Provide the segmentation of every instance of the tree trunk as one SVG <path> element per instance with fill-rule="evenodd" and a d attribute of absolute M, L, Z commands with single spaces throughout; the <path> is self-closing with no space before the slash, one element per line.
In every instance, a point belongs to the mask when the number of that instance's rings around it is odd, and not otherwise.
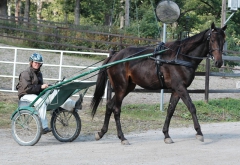
<path fill-rule="evenodd" d="M 37 13 L 36 14 L 38 22 L 38 24 L 40 19 L 41 21 L 41 17 L 42 5 L 42 0 L 37 0 Z"/>
<path fill-rule="evenodd" d="M 130 22 L 129 21 L 129 14 L 130 2 L 129 1 L 131 0 L 125 0 L 125 26 L 129 26 Z"/>
<path fill-rule="evenodd" d="M 65 23 L 69 22 L 68 21 L 68 12 L 66 8 L 65 8 L 67 4 L 67 0 L 64 0 L 64 9 L 65 13 L 64 18 Z"/>
<path fill-rule="evenodd" d="M 15 0 L 15 20 L 18 21 L 19 20 L 20 12 L 21 0 Z"/>
<path fill-rule="evenodd" d="M 30 0 L 26 0 L 25 3 L 24 16 L 24 22 L 29 22 L 29 18 L 30 8 Z"/>
<path fill-rule="evenodd" d="M 110 24 L 110 14 L 109 13 L 105 13 L 104 20 L 105 20 L 104 23 L 105 26 L 109 26 Z"/>
<path fill-rule="evenodd" d="M 120 21 L 120 28 L 121 30 L 124 26 L 124 4 L 123 6 L 124 0 L 120 0 L 120 2 L 122 10 L 119 15 Z"/>
<path fill-rule="evenodd" d="M 74 13 L 75 11 L 75 16 L 74 23 L 75 25 L 79 25 L 80 23 L 80 0 L 76 0 L 75 6 L 75 10 Z"/>
<path fill-rule="evenodd" d="M 1 0 L 0 3 L 0 17 L 5 18 L 7 18 L 7 0 Z"/>
<path fill-rule="evenodd" d="M 11 15 L 12 17 L 11 10 L 11 9 L 14 4 L 9 0 L 8 1 L 8 5 L 7 3 L 8 10 L 7 8 L 8 16 L 10 16 L 10 19 L 12 19 Z"/>

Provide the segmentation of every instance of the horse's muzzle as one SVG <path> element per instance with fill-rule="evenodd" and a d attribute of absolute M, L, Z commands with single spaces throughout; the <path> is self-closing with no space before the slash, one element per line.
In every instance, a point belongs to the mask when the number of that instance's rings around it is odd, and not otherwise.
<path fill-rule="evenodd" d="M 221 67 L 223 63 L 223 61 L 221 60 L 216 60 L 215 63 L 215 67 L 221 68 Z"/>

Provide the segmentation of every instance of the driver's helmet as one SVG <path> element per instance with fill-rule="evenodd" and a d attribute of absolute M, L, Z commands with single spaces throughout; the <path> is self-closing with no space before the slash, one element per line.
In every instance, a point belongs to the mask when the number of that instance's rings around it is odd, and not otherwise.
<path fill-rule="evenodd" d="M 37 53 L 33 53 L 29 58 L 30 63 L 31 62 L 35 62 L 43 64 L 43 58 L 41 54 Z"/>

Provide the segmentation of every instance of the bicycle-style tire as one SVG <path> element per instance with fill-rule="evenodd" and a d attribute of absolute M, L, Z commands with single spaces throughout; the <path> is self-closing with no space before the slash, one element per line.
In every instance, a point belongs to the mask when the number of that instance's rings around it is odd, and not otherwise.
<path fill-rule="evenodd" d="M 78 113 L 74 111 L 72 112 L 59 107 L 58 109 L 54 111 L 52 115 L 51 122 L 52 132 L 54 136 L 58 141 L 63 142 L 71 142 L 75 140 L 79 135 L 81 130 L 81 120 Z"/>
<path fill-rule="evenodd" d="M 37 116 L 39 115 L 34 114 L 30 111 L 26 110 L 22 110 L 18 112 L 14 115 L 14 116 L 11 123 L 12 133 L 12 135 L 14 139 L 19 145 L 26 146 L 32 146 L 36 144 L 39 140 L 41 138 L 42 130 L 41 122 L 39 117 Z"/>

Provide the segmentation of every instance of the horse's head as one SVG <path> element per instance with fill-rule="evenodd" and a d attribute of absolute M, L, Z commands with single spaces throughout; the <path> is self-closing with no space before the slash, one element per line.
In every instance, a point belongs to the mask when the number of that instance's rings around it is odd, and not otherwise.
<path fill-rule="evenodd" d="M 222 53 L 226 35 L 225 36 L 225 31 L 227 27 L 226 24 L 224 27 L 220 28 L 215 27 L 215 25 L 216 24 L 212 23 L 208 38 L 209 42 L 209 54 L 214 58 L 214 62 L 215 66 L 219 68 L 221 67 L 223 63 L 222 58 Z"/>

